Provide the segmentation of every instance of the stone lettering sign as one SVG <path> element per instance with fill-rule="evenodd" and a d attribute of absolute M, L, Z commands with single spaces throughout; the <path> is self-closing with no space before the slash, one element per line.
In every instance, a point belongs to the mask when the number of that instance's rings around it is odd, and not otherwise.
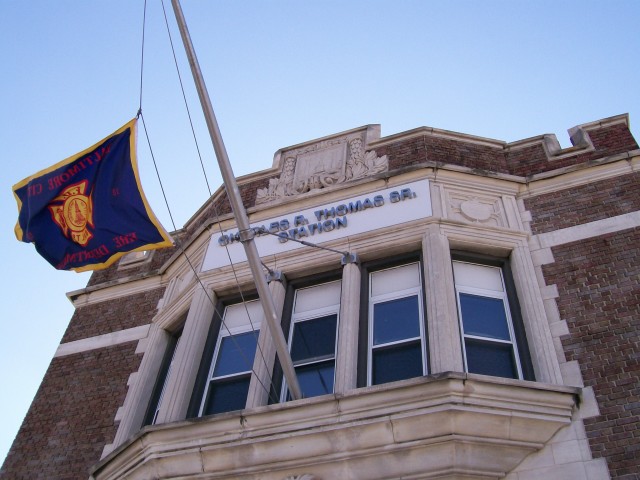
<path fill-rule="evenodd" d="M 401 224 L 410 221 L 431 216 L 432 212 L 429 184 L 428 180 L 422 180 L 347 199 L 293 213 L 289 215 L 257 222 L 251 226 L 258 250 L 261 256 L 270 255 L 301 248 L 311 248 L 294 240 L 299 240 L 317 244 L 377 229 Z M 202 267 L 202 272 L 228 265 L 230 257 L 234 263 L 247 261 L 241 241 L 241 236 L 237 229 L 230 229 L 212 236 Z"/>

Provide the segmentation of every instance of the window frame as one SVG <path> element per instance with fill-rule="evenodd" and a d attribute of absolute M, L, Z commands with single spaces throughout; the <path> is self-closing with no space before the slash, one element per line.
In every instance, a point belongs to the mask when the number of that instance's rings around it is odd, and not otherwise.
<path fill-rule="evenodd" d="M 492 257 L 488 255 L 457 250 L 451 250 L 451 262 L 459 262 L 473 264 L 481 266 L 498 268 L 500 272 L 504 290 L 503 295 L 494 295 L 481 289 L 475 294 L 472 288 L 465 287 L 463 293 L 482 296 L 489 298 L 501 298 L 504 302 L 508 327 L 512 342 L 516 368 L 519 375 L 517 379 L 535 381 L 534 370 L 517 293 L 511 269 L 509 258 Z M 456 284 L 455 273 L 453 278 L 456 303 L 456 312 L 460 330 L 460 339 L 465 372 L 468 372 L 467 359 L 464 328 L 461 315 L 459 290 Z M 480 341 L 493 341 L 500 343 L 496 340 L 488 340 L 484 337 L 469 336 Z"/>
<path fill-rule="evenodd" d="M 228 330 L 221 330 L 217 338 L 216 344 L 210 364 L 209 370 L 198 413 L 198 417 L 229 411 L 240 410 L 244 409 L 246 405 L 246 396 L 245 399 L 245 404 L 242 408 L 211 413 L 204 413 L 205 408 L 209 402 L 210 395 L 212 394 L 212 387 L 217 384 L 223 384 L 247 379 L 247 394 L 253 371 L 253 365 L 257 349 L 259 333 L 259 329 L 255 329 L 250 325 L 247 326 L 238 327 Z M 215 371 L 221 359 L 221 351 L 223 347 L 223 342 L 227 339 L 248 334 L 253 334 L 256 347 L 251 358 L 242 358 L 250 363 L 248 369 L 237 371 L 227 374 L 215 376 Z"/>
<path fill-rule="evenodd" d="M 327 362 L 332 359 L 334 367 L 333 389 L 329 393 L 334 393 L 337 364 L 338 335 L 340 322 L 341 295 L 338 299 L 338 303 L 308 311 L 296 314 L 294 313 L 297 299 L 300 291 L 318 287 L 336 282 L 340 282 L 340 291 L 342 288 L 342 277 L 325 281 L 315 282 L 310 285 L 302 285 L 294 288 L 293 293 L 293 299 L 289 316 L 289 326 L 287 336 L 287 343 L 290 355 L 293 345 L 293 340 L 296 325 L 317 319 L 332 316 L 336 316 L 333 356 L 325 356 L 316 358 L 312 358 L 298 362 L 293 362 L 294 370 L 298 368 L 316 364 L 320 365 Z M 279 398 L 281 402 L 289 401 L 288 396 L 288 391 L 286 379 L 283 379 Z"/>
<path fill-rule="evenodd" d="M 370 303 L 371 289 L 371 274 L 379 271 L 388 270 L 417 262 L 419 271 L 420 285 L 418 294 L 419 308 L 420 345 L 422 360 L 422 376 L 429 375 L 429 340 L 428 331 L 425 286 L 425 276 L 422 252 L 411 252 L 387 258 L 369 261 L 362 264 L 360 307 L 360 316 L 358 350 L 357 388 L 371 386 L 372 368 L 372 347 L 373 337 L 372 318 L 373 304 L 382 302 Z M 406 298 L 410 295 L 395 295 L 394 299 Z M 398 343 L 409 343 L 404 340 Z"/>
<path fill-rule="evenodd" d="M 286 290 L 282 315 L 280 321 L 283 334 L 288 343 L 290 336 L 292 323 L 291 319 L 293 311 L 295 295 L 296 290 L 337 280 L 342 280 L 342 269 L 314 274 L 316 275 L 292 279 L 288 279 L 283 276 L 283 285 Z M 274 363 L 271 387 L 268 397 L 268 404 L 283 403 L 282 396 L 284 380 L 284 375 L 280 359 L 276 356 Z M 337 344 L 336 346 L 336 357 L 337 355 Z M 339 338 L 336 337 L 336 343 Z"/>
<path fill-rule="evenodd" d="M 195 418 L 203 416 L 202 412 L 209 393 L 209 384 L 212 379 L 210 377 L 217 362 L 220 348 L 223 338 L 253 331 L 256 338 L 257 345 L 260 328 L 253 330 L 252 326 L 232 328 L 230 333 L 223 325 L 223 320 L 227 307 L 256 300 L 258 297 L 254 292 L 241 297 L 235 296 L 217 301 L 198 371 L 189 403 L 186 418 Z M 238 374 L 234 374 L 228 377 L 247 375 L 251 378 L 255 354 L 251 361 L 251 369 Z"/>
<path fill-rule="evenodd" d="M 173 366 L 175 357 L 182 335 L 184 322 L 187 319 L 185 314 L 181 322 L 181 327 L 174 333 L 170 333 L 168 343 L 164 353 L 160 367 L 145 414 L 142 426 L 155 425 L 159 414 L 171 370 Z"/>

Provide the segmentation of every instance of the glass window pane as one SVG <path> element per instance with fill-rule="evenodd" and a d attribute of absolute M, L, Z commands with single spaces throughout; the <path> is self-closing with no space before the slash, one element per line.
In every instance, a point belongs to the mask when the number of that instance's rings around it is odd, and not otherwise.
<path fill-rule="evenodd" d="M 504 340 L 510 340 L 504 303 L 502 299 L 498 299 L 461 293 L 460 296 L 460 302 L 463 326 L 465 335 L 475 335 Z"/>
<path fill-rule="evenodd" d="M 208 397 L 202 414 L 206 415 L 244 409 L 246 405 L 250 379 L 247 375 L 240 378 L 215 382 L 211 382 Z"/>
<path fill-rule="evenodd" d="M 498 343 L 475 341 L 467 338 L 465 342 L 468 372 L 510 378 L 518 378 L 511 345 Z"/>
<path fill-rule="evenodd" d="M 377 345 L 420 336 L 418 297 L 416 295 L 386 302 L 378 303 L 374 305 L 373 345 Z"/>
<path fill-rule="evenodd" d="M 250 371 L 252 368 L 256 350 L 256 347 L 259 331 L 255 331 L 226 337 L 222 339 L 214 372 L 214 377 L 224 376 L 236 373 Z"/>
<path fill-rule="evenodd" d="M 372 384 L 379 384 L 421 376 L 423 375 L 422 358 L 422 354 L 420 346 L 420 342 L 413 342 L 406 344 L 396 345 L 392 347 L 378 349 L 374 349 L 372 353 L 373 358 L 372 365 Z"/>
<path fill-rule="evenodd" d="M 335 362 L 331 361 L 295 368 L 302 393 L 304 398 L 312 397 L 326 394 L 333 393 Z"/>
<path fill-rule="evenodd" d="M 336 325 L 337 319 L 337 315 L 331 315 L 294 323 L 294 328 L 291 351 L 292 360 L 294 361 L 310 360 L 310 359 L 335 355 Z"/>

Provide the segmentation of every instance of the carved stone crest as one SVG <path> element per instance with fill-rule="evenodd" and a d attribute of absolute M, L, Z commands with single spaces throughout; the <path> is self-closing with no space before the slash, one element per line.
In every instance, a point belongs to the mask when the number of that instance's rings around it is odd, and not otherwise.
<path fill-rule="evenodd" d="M 351 136 L 323 141 L 301 148 L 284 152 L 284 161 L 280 177 L 270 178 L 268 187 L 257 190 L 256 204 L 260 204 L 283 198 L 316 190 L 383 172 L 388 171 L 388 159 L 386 155 L 378 157 L 375 151 L 366 151 L 362 135 Z"/>
<path fill-rule="evenodd" d="M 449 204 L 448 207 L 450 218 L 468 223 L 490 225 L 501 227 L 505 227 L 506 223 L 504 219 L 504 214 L 499 197 L 480 196 L 472 194 L 460 192 L 448 191 Z"/>

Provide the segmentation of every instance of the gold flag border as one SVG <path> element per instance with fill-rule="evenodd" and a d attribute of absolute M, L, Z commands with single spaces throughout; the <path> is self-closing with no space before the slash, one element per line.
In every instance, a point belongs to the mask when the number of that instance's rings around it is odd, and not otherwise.
<path fill-rule="evenodd" d="M 22 202 L 15 191 L 25 186 L 31 181 L 71 163 L 93 151 L 106 141 L 130 128 L 131 134 L 129 139 L 130 155 L 130 160 L 137 187 L 148 217 L 163 239 L 161 242 L 145 245 L 126 252 L 117 252 L 112 255 L 104 262 L 69 269 L 78 272 L 106 269 L 122 257 L 130 253 L 158 249 L 173 246 L 173 241 L 153 212 L 142 188 L 138 168 L 136 144 L 137 134 L 137 118 L 134 118 L 116 131 L 100 140 L 90 147 L 32 175 L 15 184 L 12 189 L 15 198 L 18 205 L 18 214 L 22 211 Z M 19 241 L 23 241 L 24 233 L 18 220 L 14 229 L 15 235 Z"/>

